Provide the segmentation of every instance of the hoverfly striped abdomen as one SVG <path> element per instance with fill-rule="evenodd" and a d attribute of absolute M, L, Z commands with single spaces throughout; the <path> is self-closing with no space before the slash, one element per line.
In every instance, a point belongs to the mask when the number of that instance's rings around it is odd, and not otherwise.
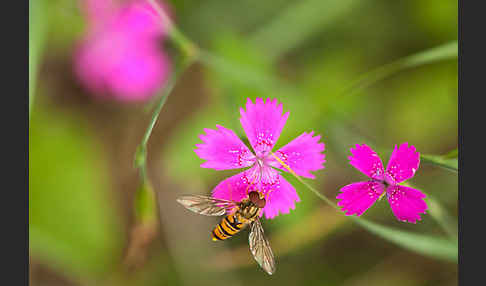
<path fill-rule="evenodd" d="M 246 226 L 248 224 L 257 219 L 261 210 L 265 205 L 265 201 L 259 192 L 250 192 L 248 198 L 244 199 L 236 206 L 236 210 L 234 213 L 227 216 L 214 228 L 211 234 L 213 241 L 224 240 L 233 236 Z"/>
<path fill-rule="evenodd" d="M 213 230 L 211 234 L 213 241 L 222 240 L 224 240 L 233 236 L 246 226 L 245 225 L 245 224 L 237 220 L 236 215 L 237 214 L 232 214 L 225 217 Z"/>

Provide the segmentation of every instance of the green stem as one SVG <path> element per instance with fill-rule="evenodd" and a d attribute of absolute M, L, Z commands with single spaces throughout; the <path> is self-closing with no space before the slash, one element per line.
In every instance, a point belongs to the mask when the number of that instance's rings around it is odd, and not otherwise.
<path fill-rule="evenodd" d="M 185 58 L 182 61 L 181 65 L 171 76 L 162 91 L 162 94 L 157 104 L 142 140 L 137 149 L 135 156 L 135 166 L 140 169 L 142 180 L 147 182 L 146 160 L 147 162 L 147 144 L 161 111 L 162 110 L 180 75 L 197 59 L 199 50 L 196 45 L 183 35 L 172 22 L 168 16 L 155 0 L 147 0 L 150 5 L 157 11 L 161 19 L 161 25 L 168 30 L 168 34 L 172 42 L 174 42 L 181 51 Z"/>
<path fill-rule="evenodd" d="M 165 12 L 155 0 L 146 0 L 156 11 L 159 15 L 161 19 L 161 24 L 165 30 L 167 28 L 168 34 L 171 39 L 181 50 L 188 58 L 195 58 L 199 50 L 197 46 L 182 33 L 178 29 L 171 20 Z"/>
<path fill-rule="evenodd" d="M 340 211 L 339 207 L 324 195 L 311 186 L 306 182 L 298 175 L 285 163 L 277 156 L 272 152 L 271 151 L 271 155 L 290 173 L 300 182 L 310 190 L 317 196 L 322 200 L 334 208 Z"/>
<path fill-rule="evenodd" d="M 166 86 L 154 112 L 153 113 L 149 124 L 143 137 L 142 141 L 137 149 L 135 160 L 136 166 L 140 169 L 142 178 L 145 182 L 147 180 L 146 169 L 146 160 L 147 156 L 146 152 L 147 144 L 156 122 L 161 111 L 172 89 L 175 84 L 175 76 L 172 76 Z"/>
<path fill-rule="evenodd" d="M 145 182 L 147 179 L 146 167 L 147 149 L 147 144 L 150 137 L 152 133 L 153 129 L 164 106 L 176 83 L 177 79 L 185 70 L 188 67 L 194 62 L 195 58 L 190 58 L 183 63 L 182 63 L 179 69 L 170 77 L 163 90 L 162 94 L 152 115 L 148 126 L 146 130 L 142 140 L 137 149 L 135 156 L 135 163 L 136 167 L 140 169 L 142 178 Z"/>

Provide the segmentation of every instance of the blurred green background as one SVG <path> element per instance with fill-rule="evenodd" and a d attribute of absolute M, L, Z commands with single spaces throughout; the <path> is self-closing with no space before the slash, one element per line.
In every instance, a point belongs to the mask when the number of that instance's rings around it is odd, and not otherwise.
<path fill-rule="evenodd" d="M 32 106 L 29 133 L 29 211 L 30 285 L 214 285 L 219 283 L 234 285 L 457 285 L 457 263 L 415 251 L 369 232 L 324 203 L 289 174 L 284 175 L 296 188 L 301 200 L 294 211 L 263 223 L 277 260 L 277 272 L 271 277 L 259 269 L 248 251 L 247 231 L 223 243 L 213 243 L 208 234 L 219 219 L 191 214 L 174 201 L 178 195 L 192 193 L 208 194 L 215 185 L 237 171 L 215 171 L 198 167 L 202 162 L 193 151 L 204 128 L 214 128 L 217 123 L 234 130 L 242 138 L 246 137 L 237 119 L 247 97 L 276 97 L 290 116 L 276 147 L 280 147 L 305 131 L 316 131 L 326 145 L 326 168 L 316 173 L 316 180 L 309 181 L 315 188 L 333 200 L 342 186 L 363 179 L 363 175 L 348 164 L 349 148 L 357 143 L 366 143 L 375 148 L 386 163 L 394 144 L 410 142 L 423 154 L 440 155 L 457 148 L 458 123 L 457 104 L 457 1 L 319 0 L 167 1 L 179 30 L 199 46 L 218 57 L 194 64 L 181 75 L 161 114 L 148 144 L 148 176 L 158 204 L 156 221 L 141 226 L 135 217 L 136 194 L 142 183 L 133 163 L 135 153 L 151 117 L 146 105 L 95 101 L 77 82 L 72 72 L 72 52 L 85 27 L 77 1 L 59 0 L 31 0 L 29 45 L 31 102 Z M 457 173 L 423 162 L 411 182 L 435 200 L 448 223 L 457 228 Z M 365 213 L 364 217 L 387 226 L 422 234 L 447 237 L 439 222 L 427 213 L 416 226 L 397 222 L 384 199 Z M 352 84 L 364 74 L 378 80 L 367 86 Z M 422 52 L 444 45 L 448 48 L 427 54 Z"/>

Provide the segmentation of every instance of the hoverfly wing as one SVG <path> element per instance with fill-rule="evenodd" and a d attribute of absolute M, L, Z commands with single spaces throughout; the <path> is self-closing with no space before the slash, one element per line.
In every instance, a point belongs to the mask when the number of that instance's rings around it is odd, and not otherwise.
<path fill-rule="evenodd" d="M 188 209 L 194 212 L 202 215 L 211 216 L 221 216 L 231 209 L 236 207 L 236 203 L 232 201 L 217 199 L 209 196 L 199 195 L 186 195 L 178 198 L 177 201 L 182 205 Z"/>
<path fill-rule="evenodd" d="M 267 273 L 271 275 L 275 272 L 276 268 L 273 253 L 271 249 L 268 241 L 265 237 L 263 228 L 261 223 L 258 218 L 250 224 L 250 229 L 249 240 L 250 250 L 253 255 L 255 259 L 259 264 Z"/>

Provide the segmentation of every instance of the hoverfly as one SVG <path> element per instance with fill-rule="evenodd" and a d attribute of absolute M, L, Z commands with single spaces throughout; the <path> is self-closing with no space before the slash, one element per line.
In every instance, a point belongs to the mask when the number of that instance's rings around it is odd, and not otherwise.
<path fill-rule="evenodd" d="M 177 201 L 188 209 L 196 213 L 209 216 L 221 216 L 227 214 L 213 230 L 211 234 L 213 241 L 224 240 L 233 236 L 248 225 L 250 225 L 249 240 L 250 251 L 257 262 L 268 274 L 272 275 L 276 271 L 274 257 L 268 241 L 265 237 L 263 228 L 260 219 L 259 221 L 260 214 L 266 203 L 264 196 L 259 192 L 255 191 L 251 191 L 246 198 L 239 202 L 214 198 L 209 196 L 199 195 L 188 195 L 179 197 Z"/>

